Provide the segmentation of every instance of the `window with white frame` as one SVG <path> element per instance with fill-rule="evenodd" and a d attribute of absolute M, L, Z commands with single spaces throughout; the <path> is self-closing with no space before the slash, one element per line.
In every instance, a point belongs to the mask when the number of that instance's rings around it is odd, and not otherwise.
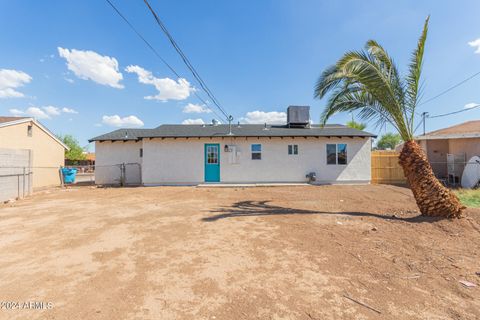
<path fill-rule="evenodd" d="M 327 144 L 326 147 L 327 164 L 330 165 L 346 165 L 347 163 L 347 144 Z"/>
<path fill-rule="evenodd" d="M 251 147 L 251 159 L 254 160 L 261 160 L 262 147 L 261 144 L 252 144 Z"/>
<path fill-rule="evenodd" d="M 288 154 L 291 155 L 298 155 L 298 145 L 288 145 Z"/>

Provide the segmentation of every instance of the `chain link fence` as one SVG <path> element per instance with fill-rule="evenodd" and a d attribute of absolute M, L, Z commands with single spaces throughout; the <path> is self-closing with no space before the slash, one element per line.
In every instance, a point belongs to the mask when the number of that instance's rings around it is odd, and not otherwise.
<path fill-rule="evenodd" d="M 142 184 L 141 167 L 141 163 L 119 163 L 121 164 L 109 165 L 95 165 L 95 184 L 99 185 L 126 186 L 137 186 Z"/>
<path fill-rule="evenodd" d="M 0 201 L 7 201 L 7 200 L 23 198 L 31 194 L 33 190 L 33 172 L 31 167 L 0 167 Z"/>

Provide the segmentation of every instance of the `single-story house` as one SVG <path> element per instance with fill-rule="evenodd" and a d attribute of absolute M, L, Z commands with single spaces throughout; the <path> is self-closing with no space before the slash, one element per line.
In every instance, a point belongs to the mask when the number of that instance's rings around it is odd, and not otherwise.
<path fill-rule="evenodd" d="M 32 117 L 0 117 L 0 147 L 3 156 L 0 159 L 0 167 L 4 167 L 3 171 L 7 172 L 5 167 L 18 166 L 18 162 L 14 159 L 14 155 L 19 153 L 13 150 L 28 150 L 29 158 L 25 163 L 31 166 L 33 189 L 60 184 L 59 169 L 64 163 L 64 158 L 65 150 L 69 148 L 43 125 Z"/>
<path fill-rule="evenodd" d="M 371 178 L 371 139 L 373 134 L 339 125 L 310 125 L 309 107 L 296 107 L 292 106 L 288 108 L 287 125 L 249 124 L 220 124 L 213 120 L 212 124 L 196 125 L 162 125 L 153 129 L 120 129 L 91 139 L 95 144 L 96 161 L 95 180 L 97 184 L 115 184 L 121 182 L 137 182 L 143 185 L 164 185 L 175 184 L 192 185 L 206 183 L 296 183 L 309 181 L 308 175 L 313 172 L 316 176 L 316 183 L 369 183 Z"/>
<path fill-rule="evenodd" d="M 476 120 L 466 122 L 442 129 L 430 132 L 415 138 L 420 144 L 426 153 L 428 158 L 437 177 L 448 179 L 452 183 L 457 183 L 460 181 L 465 163 L 474 156 L 480 156 L 480 120 Z"/>

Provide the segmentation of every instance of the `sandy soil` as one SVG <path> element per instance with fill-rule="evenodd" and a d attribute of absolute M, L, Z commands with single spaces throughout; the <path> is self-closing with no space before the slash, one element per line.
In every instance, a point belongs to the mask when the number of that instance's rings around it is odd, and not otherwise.
<path fill-rule="evenodd" d="M 5 303 L 0 311 L 0 319 L 327 319 L 480 319 L 480 252 L 480 209 L 469 209 L 466 218 L 454 221 L 436 221 L 419 218 L 410 191 L 402 187 L 373 186 L 349 186 L 245 188 L 209 188 L 175 187 L 107 189 L 88 187 L 49 191 L 12 204 L 0 206 L 0 301 L 52 302 L 52 309 L 5 309 Z M 478 285 L 470 288 L 460 284 L 461 279 Z"/>

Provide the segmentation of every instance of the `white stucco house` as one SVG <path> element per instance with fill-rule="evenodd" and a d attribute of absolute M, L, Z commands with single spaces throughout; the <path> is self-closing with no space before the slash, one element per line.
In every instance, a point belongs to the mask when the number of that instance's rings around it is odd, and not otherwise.
<path fill-rule="evenodd" d="M 275 125 L 239 124 L 231 125 L 214 123 L 202 125 L 162 125 L 153 129 L 121 129 L 90 139 L 95 142 L 96 161 L 95 180 L 97 184 L 116 184 L 120 182 L 145 185 L 193 185 L 205 183 L 296 183 L 309 181 L 308 174 L 314 173 L 316 177 L 314 183 L 322 184 L 345 183 L 369 183 L 371 178 L 371 138 L 375 137 L 373 134 L 339 125 L 311 126 L 307 107 L 289 107 L 287 125 Z"/>

